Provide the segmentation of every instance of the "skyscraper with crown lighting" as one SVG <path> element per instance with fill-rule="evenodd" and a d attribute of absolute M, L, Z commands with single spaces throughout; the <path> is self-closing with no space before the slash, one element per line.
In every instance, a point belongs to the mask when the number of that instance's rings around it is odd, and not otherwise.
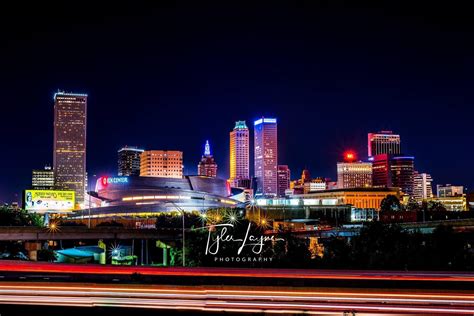
<path fill-rule="evenodd" d="M 230 133 L 230 172 L 229 181 L 232 187 L 243 187 L 247 188 L 250 186 L 249 157 L 250 144 L 249 141 L 249 131 L 245 121 L 236 121 L 234 129 Z"/>
<path fill-rule="evenodd" d="M 211 152 L 209 141 L 206 141 L 204 153 L 199 163 L 198 164 L 198 175 L 202 176 L 213 177 L 217 177 L 217 165 Z"/>

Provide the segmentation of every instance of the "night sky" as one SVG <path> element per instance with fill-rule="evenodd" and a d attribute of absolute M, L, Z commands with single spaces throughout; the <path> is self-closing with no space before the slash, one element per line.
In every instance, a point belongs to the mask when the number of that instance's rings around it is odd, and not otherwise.
<path fill-rule="evenodd" d="M 259 7 L 222 5 L 188 6 L 181 2 L 165 6 L 139 5 L 136 0 L 133 7 L 121 7 L 117 3 L 105 6 L 80 1 L 54 6 L 42 1 L 36 4 L 0 9 L 0 67 L 1 149 L 0 201 L 19 200 L 20 191 L 31 184 L 31 170 L 52 163 L 53 133 L 53 95 L 58 89 L 89 94 L 87 167 L 90 174 L 115 174 L 117 150 L 124 145 L 135 145 L 148 149 L 184 150 L 185 174 L 194 174 L 206 139 L 210 141 L 222 177 L 228 178 L 229 133 L 237 120 L 246 120 L 249 127 L 260 116 L 273 116 L 279 119 L 279 162 L 290 166 L 293 178 L 297 178 L 305 166 L 313 175 L 336 178 L 336 164 L 345 149 L 355 149 L 364 160 L 367 154 L 367 132 L 383 129 L 401 134 L 403 152 L 416 157 L 415 166 L 418 171 L 431 173 L 435 183 L 451 183 L 474 188 L 473 168 L 474 58 L 474 22 L 467 7 L 447 7 L 452 1 L 438 7 L 434 2 L 407 1 L 405 6 L 398 3 L 355 6 L 354 2 L 328 1 L 306 6 L 292 6 L 271 1 Z"/>

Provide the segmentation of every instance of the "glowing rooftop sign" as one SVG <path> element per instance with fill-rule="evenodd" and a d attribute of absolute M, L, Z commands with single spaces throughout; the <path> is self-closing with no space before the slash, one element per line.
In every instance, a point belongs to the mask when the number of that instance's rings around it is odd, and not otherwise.
<path fill-rule="evenodd" d="M 260 119 L 255 121 L 254 124 L 254 125 L 258 125 L 264 123 L 277 123 L 277 119 L 275 118 L 262 118 Z"/>

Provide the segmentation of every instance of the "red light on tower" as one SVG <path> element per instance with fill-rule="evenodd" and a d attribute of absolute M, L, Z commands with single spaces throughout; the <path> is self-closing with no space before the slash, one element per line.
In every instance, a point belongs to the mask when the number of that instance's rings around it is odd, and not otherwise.
<path fill-rule="evenodd" d="M 356 153 L 352 151 L 346 151 L 344 154 L 344 160 L 347 162 L 352 162 L 356 160 Z"/>

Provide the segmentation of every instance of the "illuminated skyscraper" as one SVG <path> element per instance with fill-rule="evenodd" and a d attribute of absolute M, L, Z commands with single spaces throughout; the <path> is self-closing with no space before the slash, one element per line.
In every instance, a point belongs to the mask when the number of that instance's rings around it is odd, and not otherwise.
<path fill-rule="evenodd" d="M 211 153 L 209 142 L 210 141 L 206 141 L 205 147 L 204 154 L 201 159 L 201 160 L 198 164 L 198 175 L 202 176 L 213 177 L 217 177 L 217 165 Z"/>
<path fill-rule="evenodd" d="M 183 178 L 183 152 L 179 151 L 155 150 L 144 150 L 140 157 L 140 176 L 156 177 L 177 178 Z"/>
<path fill-rule="evenodd" d="M 403 193 L 413 196 L 414 192 L 414 157 L 410 156 L 393 155 L 385 154 L 381 154 L 373 157 L 373 186 L 378 188 L 387 187 L 397 187 L 401 189 Z"/>
<path fill-rule="evenodd" d="M 126 146 L 118 150 L 118 176 L 140 176 L 140 157 L 144 150 L 136 147 L 130 147 Z"/>
<path fill-rule="evenodd" d="M 410 156 L 395 156 L 391 158 L 390 162 L 391 182 L 392 180 L 391 186 L 401 188 L 402 192 L 410 196 L 413 196 L 414 190 L 414 157 Z"/>
<path fill-rule="evenodd" d="M 433 198 L 432 184 L 432 180 L 431 175 L 430 175 L 426 173 L 418 173 L 416 170 L 414 173 L 414 197 L 417 201 L 421 202 L 421 201 Z"/>
<path fill-rule="evenodd" d="M 278 165 L 277 176 L 278 174 L 278 196 L 280 197 L 284 197 L 285 195 L 285 191 L 290 188 L 291 171 L 287 165 Z"/>
<path fill-rule="evenodd" d="M 401 153 L 401 148 L 400 135 L 395 134 L 391 131 L 381 131 L 377 133 L 368 133 L 368 156 L 371 157 L 381 154 L 387 154 L 396 155 Z"/>
<path fill-rule="evenodd" d="M 80 205 L 84 203 L 84 199 L 86 182 L 86 139 L 87 105 L 87 94 L 80 94 L 59 92 L 54 95 L 54 143 L 53 166 L 55 177 L 55 186 L 59 188 L 75 191 L 76 203 Z"/>
<path fill-rule="evenodd" d="M 255 171 L 255 176 L 257 180 L 257 190 L 256 195 L 271 195 L 276 196 L 278 193 L 278 179 L 277 175 L 278 155 L 277 119 L 273 118 L 262 118 L 254 121 L 254 145 L 255 153 L 254 157 Z"/>
<path fill-rule="evenodd" d="M 250 181 L 249 166 L 249 131 L 246 125 L 245 121 L 237 121 L 234 128 L 230 133 L 230 176 L 229 181 L 233 187 L 237 187 L 248 186 Z M 241 184 L 246 183 L 246 186 Z"/>

